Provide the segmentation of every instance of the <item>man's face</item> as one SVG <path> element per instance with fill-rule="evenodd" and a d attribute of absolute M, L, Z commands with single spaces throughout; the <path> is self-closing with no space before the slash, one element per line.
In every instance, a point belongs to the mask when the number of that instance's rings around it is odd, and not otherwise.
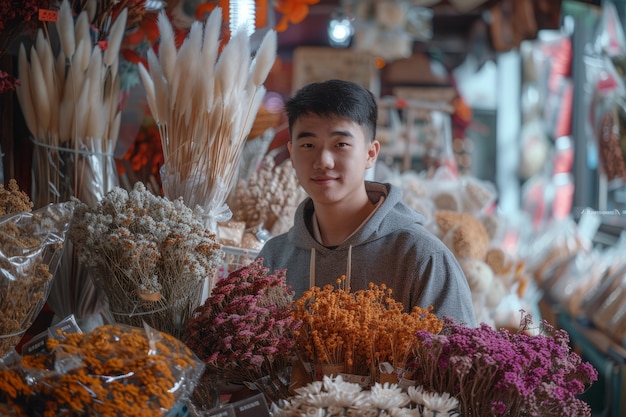
<path fill-rule="evenodd" d="M 334 204 L 351 203 L 351 198 L 357 196 L 364 191 L 364 178 L 366 169 L 372 167 L 376 160 L 380 146 L 377 141 L 370 142 L 365 136 L 363 128 L 356 123 L 339 117 L 329 118 L 312 115 L 307 115 L 298 119 L 292 127 L 292 136 L 288 146 L 292 162 L 301 185 L 316 204 Z"/>

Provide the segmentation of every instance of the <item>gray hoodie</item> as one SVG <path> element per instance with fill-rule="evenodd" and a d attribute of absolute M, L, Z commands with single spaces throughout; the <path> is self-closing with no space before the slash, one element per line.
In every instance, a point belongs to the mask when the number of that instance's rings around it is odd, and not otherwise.
<path fill-rule="evenodd" d="M 392 297 L 405 305 L 405 311 L 410 311 L 413 306 L 428 307 L 432 305 L 439 318 L 446 316 L 472 327 L 477 325 L 468 283 L 454 255 L 438 238 L 425 228 L 423 216 L 402 203 L 401 189 L 389 184 L 366 182 L 366 188 L 371 201 L 375 203 L 383 196 L 384 201 L 367 222 L 339 246 L 331 248 L 324 246 L 314 238 L 311 225 L 313 202 L 309 197 L 300 204 L 295 214 L 294 225 L 287 233 L 274 237 L 267 241 L 258 256 L 271 271 L 287 269 L 287 283 L 299 298 L 313 284 L 319 287 L 329 284 L 335 285 L 337 278 L 346 275 L 352 291 L 367 289 L 370 282 L 379 285 L 383 283 L 392 290 Z"/>

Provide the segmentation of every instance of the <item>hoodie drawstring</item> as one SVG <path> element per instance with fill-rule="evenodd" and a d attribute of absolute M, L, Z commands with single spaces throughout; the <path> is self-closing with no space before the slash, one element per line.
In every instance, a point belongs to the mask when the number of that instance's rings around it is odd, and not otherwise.
<path fill-rule="evenodd" d="M 346 288 L 350 288 L 351 276 L 351 263 L 352 249 L 352 245 L 349 245 L 348 252 L 346 270 L 344 286 Z M 314 248 L 311 249 L 310 264 L 310 284 L 309 288 L 313 288 L 315 285 L 315 260 L 316 252 Z"/>
<path fill-rule="evenodd" d="M 310 284 L 309 288 L 313 288 L 315 285 L 315 253 L 316 253 L 314 248 L 311 249 L 310 264 Z"/>
<path fill-rule="evenodd" d="M 349 245 L 347 261 L 346 272 L 345 284 L 345 288 L 350 288 L 351 272 L 351 261 L 352 245 Z"/>

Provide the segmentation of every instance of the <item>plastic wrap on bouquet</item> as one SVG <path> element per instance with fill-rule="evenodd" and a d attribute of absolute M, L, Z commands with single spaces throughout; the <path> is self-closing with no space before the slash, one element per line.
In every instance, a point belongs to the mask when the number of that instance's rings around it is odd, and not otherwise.
<path fill-rule="evenodd" d="M 113 154 L 104 149 L 98 149 L 100 144 L 95 140 L 91 149 L 84 145 L 77 149 L 51 146 L 34 140 L 34 148 L 32 196 L 36 208 L 51 202 L 56 203 L 68 201 L 74 196 L 91 207 L 99 201 L 119 183 Z M 73 313 L 84 328 L 91 328 L 104 322 L 103 318 L 105 301 L 99 296 L 87 271 L 77 260 L 76 251 L 71 241 L 68 241 L 55 278 L 48 300 L 57 317 L 64 317 Z"/>
<path fill-rule="evenodd" d="M 180 337 L 187 321 L 192 314 L 195 308 L 201 305 L 202 297 L 203 281 L 186 276 L 180 276 L 178 282 L 170 288 L 164 288 L 160 291 L 148 290 L 141 290 L 139 286 L 133 286 L 131 280 L 119 279 L 120 272 L 105 265 L 92 269 L 93 277 L 96 283 L 96 287 L 101 289 L 107 295 L 108 303 L 108 308 L 113 319 L 117 323 L 138 327 L 145 324 L 176 337 Z M 175 295 L 174 291 L 181 291 Z"/>
<path fill-rule="evenodd" d="M 180 171 L 169 171 L 166 164 L 159 169 L 165 196 L 171 199 L 182 198 L 187 206 L 193 208 L 202 220 L 206 228 L 217 235 L 219 222 L 226 222 L 232 217 L 232 213 L 226 202 L 232 183 L 233 177 L 228 184 L 223 177 L 208 178 L 199 167 L 189 169 L 188 175 Z M 217 279 L 217 273 L 207 277 L 201 292 L 201 303 L 208 297 Z"/>
<path fill-rule="evenodd" d="M 49 204 L 32 212 L 19 213 L 3 217 L 0 221 L 0 357 L 13 350 L 41 310 L 48 296 L 56 269 L 62 254 L 70 221 L 72 217 L 73 205 L 68 202 L 55 204 Z"/>
<path fill-rule="evenodd" d="M 9 404 L 17 415 L 94 416 L 165 416 L 188 399 L 204 369 L 204 365 L 191 350 L 176 338 L 146 326 L 139 328 L 116 324 L 99 326 L 87 333 L 62 331 L 50 328 L 41 350 L 0 361 L 0 386 L 5 386 L 7 381 L 12 381 L 15 388 L 0 391 L 0 402 Z"/>
<path fill-rule="evenodd" d="M 192 209 L 199 210 L 206 227 L 213 233 L 217 233 L 219 222 L 225 222 L 231 219 L 232 213 L 226 202 L 229 193 L 233 185 L 234 175 L 229 178 L 224 178 L 220 176 L 210 177 L 211 171 L 201 167 L 203 161 L 197 161 L 195 166 L 192 160 L 188 165 L 187 173 L 181 170 L 168 169 L 167 163 L 161 167 L 160 172 L 164 195 L 171 200 L 182 197 L 186 205 Z M 208 175 L 202 172 L 208 170 Z"/>

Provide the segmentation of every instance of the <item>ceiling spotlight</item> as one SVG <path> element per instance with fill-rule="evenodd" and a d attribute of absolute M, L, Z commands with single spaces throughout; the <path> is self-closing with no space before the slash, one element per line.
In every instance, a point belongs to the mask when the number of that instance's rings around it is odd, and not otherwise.
<path fill-rule="evenodd" d="M 341 12 L 339 12 L 332 15 L 328 25 L 328 34 L 330 45 L 334 47 L 348 47 L 354 33 L 354 27 L 351 20 Z"/>

